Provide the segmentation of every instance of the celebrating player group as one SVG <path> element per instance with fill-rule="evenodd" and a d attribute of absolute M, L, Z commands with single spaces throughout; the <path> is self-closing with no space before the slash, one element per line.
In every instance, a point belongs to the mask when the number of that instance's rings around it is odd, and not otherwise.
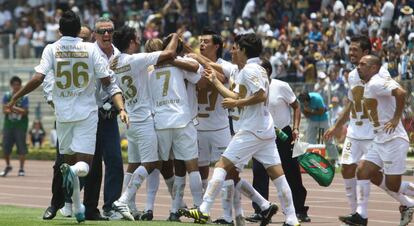
<path fill-rule="evenodd" d="M 220 36 L 210 29 L 205 29 L 200 36 L 200 54 L 186 45 L 176 33 L 170 34 L 162 39 L 148 39 L 144 46 L 145 52 L 140 54 L 141 42 L 136 29 L 125 26 L 115 30 L 111 20 L 101 22 L 109 27 L 94 30 L 103 36 L 103 42 L 108 42 L 112 50 L 105 60 L 98 45 L 86 42 L 80 37 L 81 25 L 78 15 L 71 11 L 66 11 L 59 20 L 61 39 L 46 46 L 39 65 L 35 67 L 36 73 L 23 89 L 14 95 L 7 107 L 11 109 L 18 99 L 34 90 L 43 83 L 44 87 L 50 87 L 51 102 L 55 110 L 60 154 L 64 155 L 64 163 L 59 166 L 63 178 L 64 196 L 73 203 L 73 215 L 79 223 L 88 219 L 88 206 L 80 201 L 81 182 L 91 170 L 95 152 L 95 144 L 99 138 L 98 119 L 108 109 L 97 100 L 98 93 L 105 93 L 109 98 L 110 107 L 125 125 L 128 142 L 128 167 L 124 177 L 122 194 L 113 202 L 111 208 L 126 220 L 153 220 L 155 198 L 159 184 L 159 173 L 163 176 L 171 197 L 169 221 L 180 221 L 181 217 L 193 218 L 195 223 L 208 223 L 245 225 L 245 220 L 257 222 L 267 226 L 280 207 L 269 201 L 239 174 L 252 158 L 265 169 L 265 173 L 276 188 L 281 210 L 285 217 L 284 226 L 296 226 L 309 221 L 304 204 L 307 191 L 297 192 L 299 187 L 303 187 L 300 176 L 291 177 L 282 163 L 284 159 L 278 151 L 281 141 L 276 142 L 276 131 L 284 130 L 288 135 L 287 147 L 290 151 L 299 135 L 300 105 L 294 93 L 287 83 L 270 78 L 272 68 L 266 60 L 260 58 L 262 51 L 262 43 L 260 37 L 253 33 L 236 35 L 231 51 L 232 63 L 222 59 L 223 43 Z M 382 67 L 379 57 L 370 54 L 371 46 L 368 37 L 358 36 L 352 39 L 349 52 L 350 60 L 356 66 L 349 76 L 349 102 L 334 126 L 325 133 L 325 139 L 332 139 L 349 118 L 350 122 L 341 162 L 347 195 L 351 208 L 350 215 L 338 217 L 345 223 L 351 225 L 368 225 L 367 206 L 371 182 L 377 185 L 401 204 L 401 225 L 409 225 L 414 211 L 414 201 L 407 196 L 414 196 L 414 185 L 401 179 L 405 169 L 405 159 L 409 145 L 407 135 L 401 123 L 406 91 L 401 88 Z M 241 204 L 242 194 L 258 206 L 256 217 L 245 218 Z M 147 199 L 144 211 L 137 211 L 135 194 L 147 180 Z M 221 192 L 222 216 L 211 216 L 210 211 L 216 198 Z M 184 203 L 183 198 L 187 174 L 193 203 Z M 209 176 L 209 165 L 215 163 L 213 174 Z M 301 202 L 298 193 L 305 194 Z M 297 163 L 286 167 L 295 167 L 299 170 Z M 296 185 L 296 180 L 300 180 L 300 185 Z"/>

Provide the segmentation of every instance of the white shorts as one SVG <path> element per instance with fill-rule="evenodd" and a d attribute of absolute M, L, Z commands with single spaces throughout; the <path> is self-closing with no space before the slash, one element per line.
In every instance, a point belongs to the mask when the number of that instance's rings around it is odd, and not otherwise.
<path fill-rule="evenodd" d="M 272 166 L 282 164 L 278 153 L 276 144 L 274 138 L 265 140 L 260 139 L 251 132 L 244 131 L 240 131 L 236 134 L 235 134 L 222 156 L 228 159 L 241 171 L 251 158 L 254 157 L 258 161 L 263 164 L 265 168 Z"/>
<path fill-rule="evenodd" d="M 401 175 L 405 173 L 406 169 L 406 160 L 407 152 L 409 148 L 409 143 L 405 140 L 401 138 L 397 138 L 385 143 L 376 143 L 374 142 L 363 159 L 371 162 L 384 169 L 384 175 Z"/>
<path fill-rule="evenodd" d="M 215 131 L 198 131 L 198 151 L 199 149 L 198 164 L 200 166 L 209 166 L 211 162 L 215 162 L 219 160 L 220 157 L 223 153 L 227 147 L 231 140 L 231 135 L 228 127 L 223 129 Z"/>
<path fill-rule="evenodd" d="M 96 146 L 96 141 L 98 121 L 98 111 L 94 111 L 85 119 L 80 121 L 72 122 L 56 122 L 56 130 L 59 143 L 59 150 L 60 154 L 65 154 L 72 155 L 76 153 L 80 153 L 85 154 L 94 155 Z"/>
<path fill-rule="evenodd" d="M 127 137 L 128 141 L 128 163 L 140 163 L 155 162 L 159 160 L 158 152 L 157 135 L 155 131 L 154 122 L 153 117 L 148 117 L 145 121 L 141 122 L 131 122 L 129 128 L 126 132 Z"/>
<path fill-rule="evenodd" d="M 167 161 L 170 157 L 170 151 L 172 147 L 174 159 L 188 161 L 186 160 L 198 159 L 197 136 L 197 132 L 192 121 L 191 121 L 183 128 L 174 128 L 170 129 L 156 130 L 157 135 L 160 158 L 163 161 Z"/>
<path fill-rule="evenodd" d="M 370 147 L 372 144 L 372 140 L 359 140 L 347 137 L 346 138 L 344 142 L 342 151 L 341 164 L 344 164 L 349 165 L 358 163 L 361 159 L 368 151 Z"/>

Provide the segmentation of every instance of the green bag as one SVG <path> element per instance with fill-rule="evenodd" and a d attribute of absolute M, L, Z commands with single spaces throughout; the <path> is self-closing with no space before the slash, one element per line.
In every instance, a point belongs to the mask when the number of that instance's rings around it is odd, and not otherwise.
<path fill-rule="evenodd" d="M 320 186 L 328 187 L 332 182 L 335 174 L 335 170 L 333 166 L 322 156 L 316 153 L 307 152 L 298 157 L 298 161 L 305 171 L 317 181 Z"/>

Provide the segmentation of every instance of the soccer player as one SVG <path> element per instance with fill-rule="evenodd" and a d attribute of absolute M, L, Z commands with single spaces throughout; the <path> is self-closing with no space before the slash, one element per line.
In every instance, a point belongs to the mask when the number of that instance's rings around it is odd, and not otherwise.
<path fill-rule="evenodd" d="M 246 64 L 240 72 L 236 81 L 237 86 L 234 93 L 226 88 L 217 78 L 215 71 L 210 69 L 205 69 L 205 75 L 225 98 L 222 103 L 225 108 L 242 107 L 241 116 L 241 126 L 239 131 L 233 138 L 225 151 L 216 165 L 212 178 L 209 182 L 203 198 L 203 203 L 199 208 L 189 209 L 180 209 L 180 213 L 188 217 L 194 218 L 201 223 L 206 223 L 209 218 L 212 205 L 226 177 L 227 172 L 235 166 L 241 171 L 246 163 L 253 157 L 264 165 L 273 182 L 277 188 L 281 204 L 286 215 L 286 220 L 285 225 L 299 225 L 293 204 L 291 192 L 283 172 L 275 142 L 275 132 L 273 126 L 273 122 L 267 107 L 267 98 L 269 83 L 265 69 L 260 66 L 260 59 L 258 58 L 262 50 L 262 44 L 260 39 L 254 34 L 239 35 L 235 39 L 235 43 L 232 48 L 232 59 Z M 260 225 L 267 225 L 278 208 L 275 204 L 272 204 L 263 199 L 258 203 L 262 210 L 263 219 Z"/>
<path fill-rule="evenodd" d="M 198 120 L 199 124 L 196 126 L 198 134 L 199 157 L 198 162 L 204 190 L 206 189 L 208 183 L 209 167 L 211 163 L 217 161 L 231 140 L 231 136 L 229 128 L 228 111 L 221 104 L 223 98 L 215 87 L 209 84 L 205 87 L 198 89 Z M 224 76 L 219 77 L 220 81 L 228 87 L 229 82 L 232 71 L 238 71 L 237 66 L 230 63 L 221 58 L 223 46 L 223 43 L 220 36 L 213 31 L 208 29 L 204 29 L 200 38 L 200 51 L 201 55 L 197 54 L 190 54 L 190 56 L 197 60 L 201 64 L 206 67 L 211 66 L 210 63 L 215 63 L 222 66 L 218 69 Z M 223 183 L 222 196 L 223 216 L 212 222 L 218 224 L 233 224 L 232 210 L 234 200 L 234 196 L 240 197 L 240 192 L 234 189 L 234 184 L 233 180 L 228 179 Z M 236 220 L 243 221 L 243 215 L 241 206 L 236 200 Z M 223 71 L 226 67 L 228 70 Z M 237 70 L 230 70 L 235 68 Z"/>
<path fill-rule="evenodd" d="M 174 34 L 172 40 L 164 50 L 150 53 L 138 53 L 140 46 L 140 41 L 135 29 L 130 27 L 125 26 L 114 33 L 114 45 L 121 51 L 120 55 L 114 58 L 111 62 L 111 66 L 117 77 L 125 96 L 126 102 L 126 108 L 130 118 L 130 125 L 127 130 L 128 146 L 128 159 L 129 163 L 124 183 L 126 188 L 121 196 L 113 205 L 122 213 L 124 217 L 130 220 L 134 220 L 134 216 L 130 214 L 128 205 L 135 196 L 136 192 L 140 187 L 143 182 L 154 170 L 158 171 L 155 178 L 159 183 L 159 171 L 155 168 L 159 167 L 158 149 L 151 104 L 150 100 L 150 93 L 148 85 L 148 75 L 147 68 L 151 65 L 155 65 L 165 61 L 174 59 L 177 46 L 178 36 Z M 152 220 L 153 200 L 151 206 L 146 208 L 147 214 Z M 151 199 L 155 200 L 155 193 Z"/>
<path fill-rule="evenodd" d="M 74 213 L 77 221 L 81 222 L 85 220 L 85 208 L 80 200 L 80 194 L 79 177 L 85 177 L 88 173 L 95 149 L 96 136 L 98 117 L 97 107 L 95 95 L 95 80 L 99 79 L 109 94 L 112 87 L 108 71 L 103 60 L 91 43 L 86 43 L 77 37 L 80 31 L 80 18 L 72 11 L 66 11 L 62 16 L 59 22 L 59 29 L 63 37 L 54 43 L 47 45 L 42 55 L 41 63 L 35 67 L 36 73 L 26 86 L 12 97 L 8 107 L 11 109 L 19 98 L 29 93 L 41 85 L 46 75 L 49 71 L 54 70 L 55 82 L 53 88 L 53 99 L 57 121 L 57 132 L 60 143 L 59 148 L 61 154 L 64 154 L 64 164 L 60 165 L 63 177 L 63 183 L 69 196 L 71 196 L 74 204 Z M 120 112 L 120 117 L 123 122 L 128 123 L 128 117 L 123 107 L 122 95 L 118 93 L 113 96 L 114 103 Z"/>
<path fill-rule="evenodd" d="M 344 179 L 346 193 L 351 209 L 351 215 L 355 214 L 357 209 L 357 182 L 356 173 L 357 165 L 363 163 L 363 157 L 367 152 L 372 143 L 375 135 L 370 122 L 366 110 L 363 105 L 364 84 L 360 77 L 356 68 L 350 72 L 348 80 L 350 90 L 348 93 L 348 99 L 350 100 L 343 110 L 334 126 L 329 129 L 324 135 L 325 139 L 330 139 L 335 135 L 341 132 L 341 128 L 349 118 L 350 121 L 348 125 L 347 136 L 345 141 L 341 160 L 342 168 L 341 172 Z M 351 40 L 349 55 L 350 60 L 352 64 L 357 65 L 361 58 L 371 52 L 371 44 L 368 36 L 353 36 Z M 403 195 L 399 195 L 395 197 L 400 203 L 405 203 L 401 210 L 401 220 L 404 222 L 411 221 L 413 208 L 406 208 L 411 206 L 409 199 Z M 371 182 L 388 192 L 383 182 L 383 174 L 379 171 L 371 177 Z M 382 66 L 379 71 L 379 76 L 386 78 L 390 76 L 388 71 Z"/>
<path fill-rule="evenodd" d="M 405 99 L 406 91 L 395 81 L 389 77 L 380 76 L 379 71 L 381 67 L 381 61 L 379 57 L 372 55 L 368 55 L 361 58 L 359 62 L 357 70 L 360 77 L 365 82 L 365 87 L 363 95 L 363 105 L 366 115 L 369 119 L 372 125 L 374 136 L 373 142 L 364 158 L 364 161 L 357 167 L 357 208 L 356 213 L 345 217 L 340 217 L 340 220 L 348 224 L 355 225 L 367 225 L 368 220 L 367 215 L 367 207 L 370 190 L 369 186 L 371 177 L 375 176 L 381 169 L 384 171 L 385 178 L 384 183 L 389 195 L 393 197 L 403 193 L 407 186 L 401 186 L 402 176 L 406 169 L 406 156 L 409 146 L 408 136 L 401 122 L 402 111 L 405 105 Z M 408 225 L 409 222 L 400 222 L 400 225 Z M 413 200 L 410 200 L 409 206 L 413 206 Z"/>
<path fill-rule="evenodd" d="M 154 69 L 150 74 L 149 79 L 153 104 L 155 127 L 157 134 L 159 147 L 160 157 L 162 161 L 167 161 L 170 157 L 170 151 L 172 148 L 174 160 L 180 160 L 185 162 L 185 167 L 189 175 L 190 188 L 193 198 L 194 205 L 199 206 L 202 201 L 202 187 L 200 174 L 198 170 L 198 154 L 197 143 L 196 130 L 192 119 L 193 115 L 189 101 L 189 96 L 184 79 L 189 83 L 196 84 L 200 79 L 200 74 L 184 70 L 176 67 L 184 63 L 180 58 L 179 61 L 164 65 L 156 65 Z M 181 171 L 176 168 L 173 192 L 173 201 L 169 220 L 174 221 L 179 221 L 178 210 L 181 206 L 185 183 L 185 171 L 182 172 L 183 167 L 180 167 Z M 180 41 L 176 51 L 178 55 L 182 54 L 183 46 Z M 171 41 L 172 37 L 170 35 L 163 43 L 163 49 Z M 160 45 L 152 45 L 153 48 L 147 49 L 150 51 L 159 51 Z"/>

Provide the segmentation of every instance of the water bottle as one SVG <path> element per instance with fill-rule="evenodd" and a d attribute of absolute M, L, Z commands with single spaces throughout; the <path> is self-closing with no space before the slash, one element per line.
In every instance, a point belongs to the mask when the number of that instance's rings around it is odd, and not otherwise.
<path fill-rule="evenodd" d="M 279 139 L 283 142 L 284 142 L 288 139 L 288 135 L 280 129 L 278 128 L 275 129 L 275 130 L 277 138 Z"/>

